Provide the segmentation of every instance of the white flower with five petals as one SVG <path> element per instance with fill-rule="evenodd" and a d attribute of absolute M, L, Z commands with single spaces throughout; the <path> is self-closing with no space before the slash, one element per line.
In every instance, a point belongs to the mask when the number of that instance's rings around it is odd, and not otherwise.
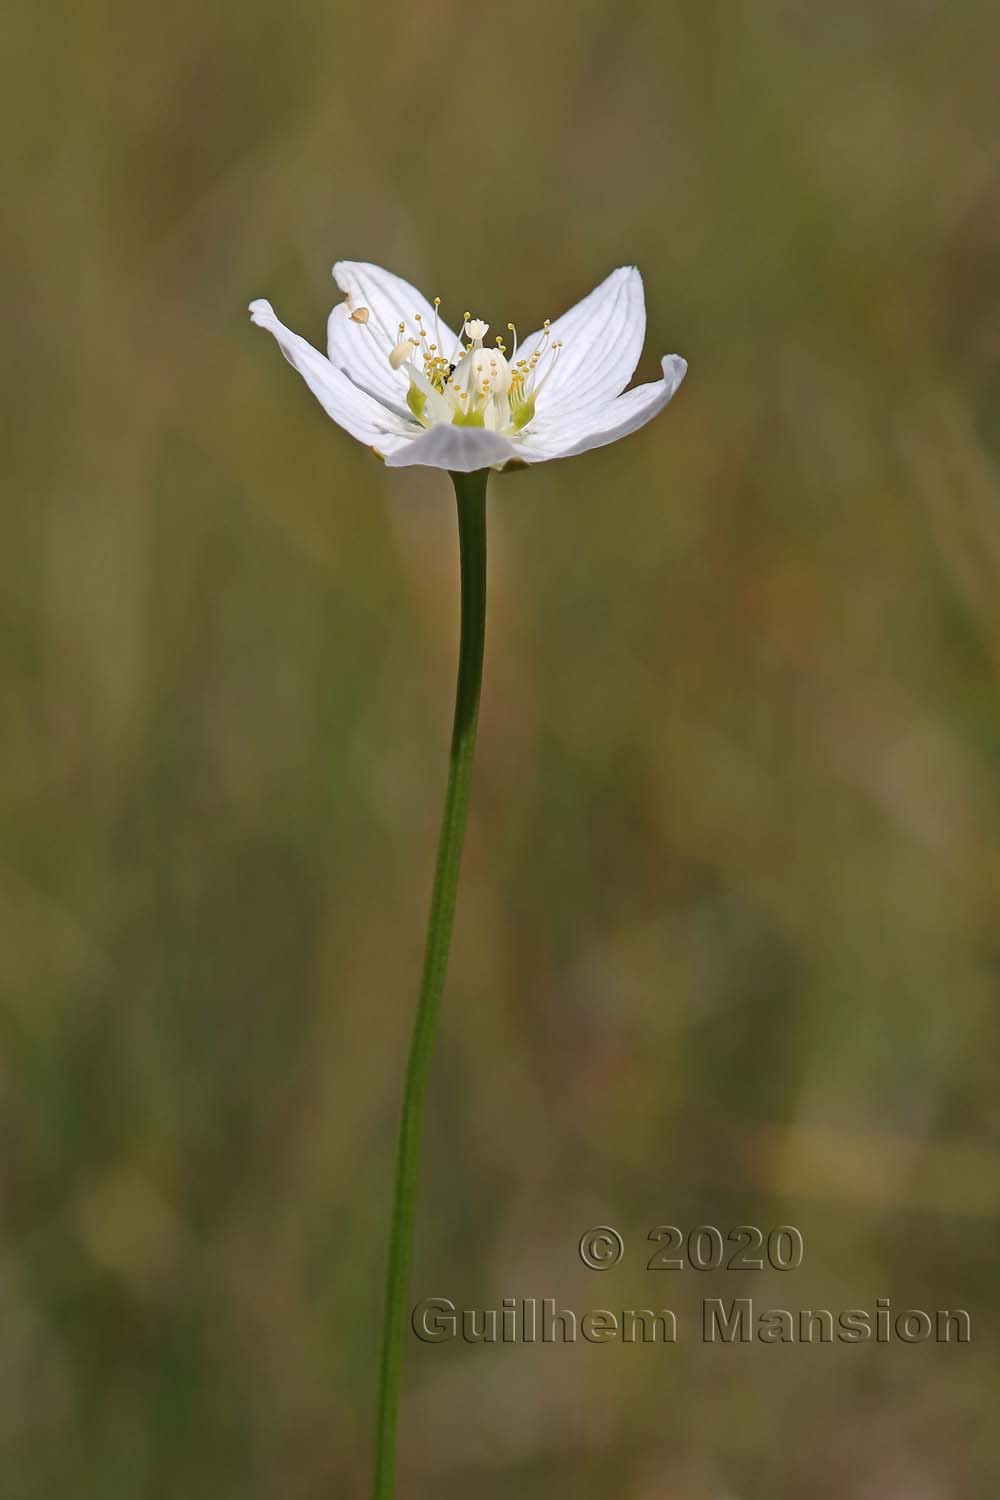
<path fill-rule="evenodd" d="M 642 280 L 636 267 L 619 268 L 565 315 L 520 341 L 511 323 L 491 347 L 484 342 L 490 326 L 467 313 L 457 335 L 441 319 L 439 298 L 430 303 L 406 281 L 372 264 L 339 261 L 332 272 L 345 298 L 329 315 L 327 358 L 281 323 L 267 300 L 250 303 L 251 320 L 272 332 L 287 360 L 296 368 L 330 417 L 392 466 L 424 465 L 462 473 L 571 456 L 611 442 L 643 426 L 665 407 L 686 375 L 686 360 L 675 354 L 662 359 L 662 379 L 625 391 L 643 347 L 646 320 Z"/>

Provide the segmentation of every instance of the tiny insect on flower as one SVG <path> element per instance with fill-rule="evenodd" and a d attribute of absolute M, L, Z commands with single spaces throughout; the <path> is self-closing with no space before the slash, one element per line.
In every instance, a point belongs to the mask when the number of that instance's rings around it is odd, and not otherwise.
<path fill-rule="evenodd" d="M 510 322 L 511 348 L 501 334 L 487 347 L 488 323 L 466 312 L 458 335 L 442 321 L 439 297 L 431 304 L 406 281 L 372 264 L 346 261 L 335 264 L 333 274 L 345 298 L 329 315 L 327 357 L 281 323 L 267 300 L 250 303 L 251 320 L 270 331 L 331 418 L 393 466 L 424 465 L 462 473 L 571 456 L 617 440 L 647 423 L 665 407 L 686 375 L 686 361 L 675 353 L 662 359 L 662 379 L 625 391 L 642 351 L 646 321 L 642 280 L 636 267 L 619 268 L 567 313 L 520 341 Z"/>

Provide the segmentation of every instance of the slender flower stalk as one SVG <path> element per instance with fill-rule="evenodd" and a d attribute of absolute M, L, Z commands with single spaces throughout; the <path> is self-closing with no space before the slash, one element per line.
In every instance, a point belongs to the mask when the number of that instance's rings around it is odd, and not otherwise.
<path fill-rule="evenodd" d="M 416 1190 L 424 1097 L 450 948 L 478 722 L 486 617 L 486 524 L 485 505 L 488 471 L 452 475 L 457 497 L 461 576 L 461 618 L 459 658 L 449 770 L 425 948 L 424 966 L 407 1067 L 398 1139 L 394 1196 L 386 1282 L 373 1500 L 390 1500 L 394 1492 L 396 1435 L 403 1345 L 407 1325 L 408 1293 L 414 1234 Z"/>

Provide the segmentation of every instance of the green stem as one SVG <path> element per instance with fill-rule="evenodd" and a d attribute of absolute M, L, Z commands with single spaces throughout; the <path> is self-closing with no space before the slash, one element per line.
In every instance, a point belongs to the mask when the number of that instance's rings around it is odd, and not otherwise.
<path fill-rule="evenodd" d="M 455 908 L 478 719 L 485 634 L 486 588 L 486 532 L 485 501 L 488 470 L 469 474 L 452 474 L 457 499 L 461 572 L 461 627 L 456 695 L 448 777 L 426 941 L 423 972 L 405 1080 L 397 1151 L 394 1195 L 385 1298 L 373 1500 L 393 1500 L 396 1463 L 396 1436 L 403 1346 L 408 1322 L 408 1293 L 414 1234 L 416 1187 L 423 1107 L 429 1064 L 446 971 Z"/>

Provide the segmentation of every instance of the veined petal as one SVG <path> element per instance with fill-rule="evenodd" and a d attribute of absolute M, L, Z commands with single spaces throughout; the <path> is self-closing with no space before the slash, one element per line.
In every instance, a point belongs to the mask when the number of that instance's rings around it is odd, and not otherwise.
<path fill-rule="evenodd" d="M 391 453 L 386 453 L 386 463 L 390 466 L 422 465 L 458 472 L 467 473 L 498 465 L 524 456 L 518 447 L 500 434 L 485 428 L 474 428 L 443 424 L 425 430 L 419 437 L 401 444 Z"/>
<path fill-rule="evenodd" d="M 328 356 L 331 364 L 341 371 L 361 389 L 400 415 L 404 413 L 408 381 L 404 369 L 391 369 L 383 337 L 376 340 L 367 326 L 352 321 L 350 308 L 346 302 L 339 302 L 330 312 L 327 327 Z"/>
<path fill-rule="evenodd" d="M 537 400 L 539 417 L 566 408 L 578 412 L 602 407 L 622 392 L 635 371 L 643 346 L 646 323 L 643 283 L 638 269 L 630 265 L 613 271 L 596 289 L 550 325 L 548 343 L 562 342 L 554 368 L 546 379 L 543 366 L 538 376 L 545 381 Z M 529 358 L 545 341 L 545 330 L 539 330 L 519 345 L 518 358 Z"/>
<path fill-rule="evenodd" d="M 612 442 L 631 433 L 647 423 L 667 405 L 683 380 L 687 370 L 687 362 L 677 354 L 664 357 L 662 361 L 663 379 L 639 386 L 606 403 L 601 410 L 578 413 L 568 411 L 553 416 L 546 422 L 539 420 L 518 444 L 519 456 L 529 462 L 575 455 Z"/>
<path fill-rule="evenodd" d="M 344 319 L 331 316 L 330 337 L 333 344 L 329 351 L 332 362 L 354 374 L 354 360 L 357 355 L 363 362 L 359 369 L 371 369 L 370 357 L 362 351 L 368 346 L 378 354 L 378 345 L 372 334 L 373 327 L 387 342 L 386 354 L 399 340 L 399 324 L 404 323 L 408 334 L 417 334 L 416 315 L 420 314 L 430 342 L 435 342 L 435 308 L 417 289 L 400 277 L 371 263 L 340 261 L 333 266 L 333 278 L 348 300 L 345 314 L 348 328 L 343 327 Z M 440 333 L 441 353 L 448 358 L 458 341 L 457 336 L 438 315 L 437 324 Z M 346 315 L 361 307 L 369 309 L 368 326 L 353 324 Z M 394 379 L 391 387 L 398 392 L 398 381 Z M 350 337 L 355 331 L 359 338 Z"/>
<path fill-rule="evenodd" d="M 408 430 L 419 431 L 415 424 L 406 424 L 374 398 L 363 391 L 304 339 L 287 328 L 277 317 L 269 301 L 259 299 L 249 304 L 252 321 L 272 333 L 285 357 L 302 376 L 329 416 L 361 442 L 374 447 L 384 456 L 408 441 Z"/>

